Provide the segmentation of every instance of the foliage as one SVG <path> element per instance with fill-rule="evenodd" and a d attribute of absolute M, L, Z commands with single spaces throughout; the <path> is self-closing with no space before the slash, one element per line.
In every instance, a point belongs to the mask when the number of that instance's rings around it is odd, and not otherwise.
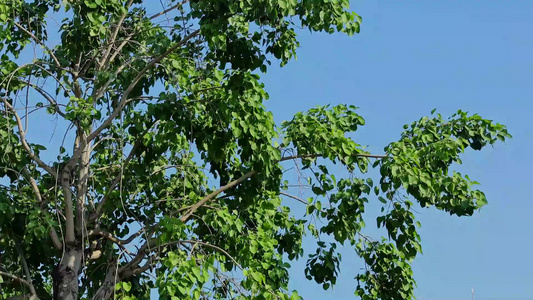
<path fill-rule="evenodd" d="M 446 120 L 435 113 L 407 126 L 400 139 L 385 148 L 385 155 L 371 155 L 347 135 L 365 124 L 354 106 L 317 107 L 296 115 L 278 127 L 263 103 L 268 97 L 259 76 L 274 60 L 284 66 L 294 57 L 298 45 L 295 30 L 299 25 L 312 31 L 341 32 L 350 35 L 359 32 L 361 17 L 349 11 L 349 1 L 263 0 L 172 1 L 160 12 L 154 11 L 153 2 L 137 0 L 5 0 L 0 3 L 0 159 L 0 271 L 1 299 L 22 295 L 32 299 L 147 299 L 154 286 L 162 299 L 301 299 L 296 291 L 289 291 L 289 261 L 303 259 L 302 237 L 309 235 L 317 239 L 317 250 L 308 256 L 305 276 L 328 289 L 335 285 L 341 258 L 336 248 L 350 244 L 368 267 L 357 278 L 356 294 L 363 299 L 412 299 L 414 284 L 410 263 L 422 249 L 412 208 L 415 203 L 461 216 L 470 215 L 487 202 L 483 193 L 472 186 L 477 183 L 450 169 L 467 147 L 477 150 L 510 136 L 504 126 L 461 111 Z M 48 120 L 55 120 L 67 131 L 63 145 L 33 143 L 28 118 L 35 118 L 43 128 Z M 306 201 L 291 194 L 284 173 L 300 162 L 302 174 L 307 174 L 313 196 Z M 383 203 L 382 216 L 377 217 L 377 226 L 386 229 L 387 237 L 375 240 L 363 234 L 365 205 L 378 200 Z M 327 170 L 331 163 L 341 164 L 351 176 L 338 179 Z M 305 204 L 305 216 L 297 216 L 291 212 L 292 200 Z M 366 174 L 369 167 L 380 168 L 379 183 Z"/>

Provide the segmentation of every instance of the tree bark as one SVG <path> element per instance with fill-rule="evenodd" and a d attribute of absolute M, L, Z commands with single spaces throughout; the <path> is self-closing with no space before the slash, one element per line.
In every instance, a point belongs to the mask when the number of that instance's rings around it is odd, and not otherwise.
<path fill-rule="evenodd" d="M 54 269 L 52 274 L 53 282 L 53 300 L 78 300 L 78 290 L 79 286 L 78 279 L 81 269 L 81 265 L 83 252 L 78 247 L 68 246 L 61 261 Z"/>
<path fill-rule="evenodd" d="M 96 292 L 92 299 L 95 300 L 104 300 L 109 299 L 113 296 L 114 290 L 116 284 L 120 280 L 116 275 L 116 268 L 115 264 L 112 263 L 108 265 L 106 276 L 103 283 L 102 284 Z"/>

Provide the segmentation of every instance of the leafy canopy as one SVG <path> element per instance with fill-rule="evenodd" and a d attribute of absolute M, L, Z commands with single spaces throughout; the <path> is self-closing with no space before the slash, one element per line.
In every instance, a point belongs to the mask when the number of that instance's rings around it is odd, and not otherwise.
<path fill-rule="evenodd" d="M 297 291 L 289 291 L 289 261 L 307 259 L 305 276 L 328 289 L 335 285 L 341 258 L 336 248 L 348 244 L 368 267 L 356 277 L 355 294 L 363 299 L 412 299 L 414 284 L 410 263 L 422 249 L 412 206 L 433 207 L 459 216 L 470 215 L 487 202 L 484 195 L 468 177 L 449 170 L 467 148 L 478 150 L 510 136 L 504 126 L 461 111 L 447 119 L 436 113 L 408 125 L 399 139 L 386 147 L 384 155 L 371 155 L 347 135 L 365 124 L 354 106 L 322 106 L 298 113 L 279 127 L 263 103 L 268 97 L 259 76 L 273 62 L 285 65 L 294 57 L 298 44 L 295 28 L 301 27 L 318 32 L 353 34 L 359 32 L 361 18 L 349 10 L 349 1 L 267 0 L 170 1 L 159 10 L 159 2 L 135 0 L 5 0 L 0 3 L 0 178 L 0 281 L 3 299 L 18 295 L 33 299 L 147 299 L 154 286 L 162 299 L 299 299 Z M 381 200 L 384 209 L 376 221 L 388 233 L 381 239 L 363 235 L 365 205 Z M 294 183 L 284 180 L 296 162 L 313 196 L 303 200 L 294 195 Z M 36 144 L 32 126 L 44 127 L 50 135 L 65 132 L 63 143 Z M 317 249 L 304 257 L 301 239 L 307 234 L 317 240 Z M 337 179 L 327 168 L 339 163 L 351 176 Z M 296 204 L 305 206 L 305 215 L 290 213 Z M 365 175 L 369 168 L 379 168 L 379 178 Z"/>

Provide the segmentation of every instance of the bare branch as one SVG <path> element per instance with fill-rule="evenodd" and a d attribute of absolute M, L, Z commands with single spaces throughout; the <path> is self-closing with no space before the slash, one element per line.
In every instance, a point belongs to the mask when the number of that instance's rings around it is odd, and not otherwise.
<path fill-rule="evenodd" d="M 189 206 L 183 207 L 176 210 L 176 212 L 181 212 L 189 209 L 193 206 L 191 205 Z M 180 200 L 182 199 L 170 199 L 166 200 L 157 200 L 156 203 L 166 202 L 169 201 L 173 201 Z M 216 207 L 208 205 L 203 205 L 202 207 L 210 209 L 217 209 Z"/>
<path fill-rule="evenodd" d="M 127 242 L 125 240 L 121 240 L 117 238 L 110 233 L 102 230 L 90 230 L 88 233 L 89 237 L 94 237 L 99 236 L 104 238 L 115 244 L 126 253 L 131 255 L 132 254 L 126 247 Z"/>
<path fill-rule="evenodd" d="M 15 116 L 17 124 L 21 142 L 28 155 L 32 160 L 36 162 L 38 166 L 42 168 L 55 178 L 59 175 L 48 165 L 41 160 L 31 149 L 26 140 L 26 134 L 23 128 L 22 122 L 20 116 L 16 112 L 13 106 L 4 98 L 0 98 L 4 104 L 11 112 Z"/>
<path fill-rule="evenodd" d="M 191 168 L 198 167 L 195 165 L 164 165 L 166 166 L 162 166 L 153 171 L 150 175 L 151 176 L 163 171 L 165 171 L 172 168 L 176 168 L 177 169 L 190 167 Z"/>
<path fill-rule="evenodd" d="M 38 187 L 37 183 L 33 177 L 31 175 L 28 169 L 27 168 L 23 168 L 22 172 L 26 178 L 30 183 L 30 185 L 34 191 L 37 202 L 41 207 L 42 209 L 43 200 L 42 196 Z M 58 236 L 57 233 L 54 228 L 50 228 L 49 232 L 50 238 L 51 238 L 55 248 L 58 250 L 62 250 L 63 245 Z"/>
<path fill-rule="evenodd" d="M 287 193 L 281 192 L 279 192 L 280 194 L 296 200 L 306 205 L 310 204 L 306 201 L 302 199 Z"/>
<path fill-rule="evenodd" d="M 40 64 L 44 62 L 41 62 L 33 64 L 51 76 L 58 84 L 62 89 L 64 93 L 66 93 L 70 98 L 70 93 L 69 91 L 61 81 L 52 73 L 48 70 L 46 69 L 42 66 Z M 64 68 L 63 70 L 65 70 Z"/>
<path fill-rule="evenodd" d="M 253 170 L 239 178 L 218 189 L 212 193 L 208 195 L 192 206 L 190 208 L 185 215 L 180 218 L 181 221 L 185 223 L 194 212 L 203 205 L 215 197 L 222 192 L 237 185 L 241 183 L 252 176 L 259 172 Z M 321 157 L 323 154 L 309 154 L 305 155 L 297 155 L 284 157 L 279 160 L 279 162 L 298 158 L 304 158 Z M 388 156 L 379 155 L 363 154 L 357 154 L 355 155 L 360 157 L 377 158 L 387 158 Z M 304 200 L 303 202 L 307 204 Z"/>
<path fill-rule="evenodd" d="M 149 17 L 150 20 L 152 20 L 171 11 L 187 3 L 190 0 L 185 0 L 180 3 L 178 3 L 164 10 Z"/>
<path fill-rule="evenodd" d="M 15 296 L 4 299 L 6 300 L 26 300 L 31 298 L 33 296 L 31 295 L 18 295 L 20 296 Z M 34 296 L 35 298 L 35 295 Z"/>
<path fill-rule="evenodd" d="M 76 232 L 82 232 L 85 220 L 85 204 L 87 195 L 89 175 L 90 164 L 91 146 L 90 144 L 85 144 L 85 140 L 86 134 L 81 130 L 79 130 L 80 149 L 83 149 L 80 159 L 79 166 L 76 191 L 77 189 L 76 202 Z"/>
<path fill-rule="evenodd" d="M 126 63 L 125 63 L 120 66 L 117 69 L 112 76 L 110 76 L 107 82 L 97 91 L 95 93 L 93 97 L 94 99 L 98 99 L 103 96 L 109 85 L 116 79 L 115 77 L 124 69 L 128 67 L 129 65 Z"/>
<path fill-rule="evenodd" d="M 295 155 L 283 157 L 279 160 L 280 162 L 290 160 L 301 158 L 312 158 L 323 157 L 323 154 L 305 154 L 301 155 Z M 386 155 L 382 155 L 362 154 L 355 154 L 352 156 L 361 157 L 371 158 L 382 159 L 390 157 Z"/>
<path fill-rule="evenodd" d="M 195 240 L 184 240 L 182 241 L 178 241 L 178 243 L 183 243 L 196 244 L 207 247 L 212 248 L 222 253 L 230 259 L 239 269 L 244 270 L 240 264 L 226 251 L 223 249 L 217 246 L 207 243 Z"/>

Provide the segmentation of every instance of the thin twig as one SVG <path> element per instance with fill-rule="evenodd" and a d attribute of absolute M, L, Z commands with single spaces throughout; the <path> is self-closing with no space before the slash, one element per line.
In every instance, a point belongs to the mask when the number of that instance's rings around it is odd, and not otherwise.
<path fill-rule="evenodd" d="M 172 10 L 181 6 L 187 3 L 190 0 L 186 0 L 179 3 L 178 3 L 164 10 L 149 17 L 150 20 L 152 20 L 171 11 Z"/>
<path fill-rule="evenodd" d="M 283 157 L 280 160 L 280 162 L 283 161 L 291 160 L 301 158 L 312 158 L 323 157 L 323 154 L 303 154 L 301 155 L 295 155 Z M 390 157 L 386 155 L 382 155 L 362 154 L 355 154 L 352 156 L 361 157 L 371 158 L 382 159 Z"/>
<path fill-rule="evenodd" d="M 99 69 L 101 70 L 106 63 L 109 55 L 118 35 L 118 33 L 122 25 L 122 24 L 126 17 L 128 13 L 129 9 L 133 2 L 133 0 L 129 0 L 125 7 L 125 11 L 123 15 L 121 17 L 112 34 L 110 44 L 100 61 Z"/>
<path fill-rule="evenodd" d="M 108 118 L 95 130 L 88 136 L 87 141 L 88 142 L 95 138 L 103 130 L 109 126 L 122 110 L 128 99 L 129 94 L 131 93 L 137 84 L 140 80 L 146 73 L 149 70 L 156 64 L 165 58 L 175 50 L 184 44 L 192 38 L 199 34 L 200 30 L 201 29 L 197 29 L 186 37 L 171 47 L 164 53 L 157 57 L 151 60 L 142 70 L 138 72 L 136 77 L 132 81 L 123 94 L 116 108 Z"/>
<path fill-rule="evenodd" d="M 110 196 L 112 192 L 118 184 L 122 178 L 123 172 L 121 171 L 115 178 L 109 188 L 107 193 L 100 202 L 97 207 L 95 213 L 89 220 L 89 222 L 97 220 L 101 216 L 103 207 Z M 127 157 L 123 162 L 121 168 L 122 170 L 126 166 L 133 157 L 137 149 L 142 143 L 143 138 L 146 133 L 154 126 L 159 123 L 159 120 L 152 124 L 149 128 L 147 128 L 145 133 L 141 135 L 139 139 L 136 141 Z"/>
<path fill-rule="evenodd" d="M 55 63 L 58 68 L 61 68 L 61 65 L 59 61 L 55 55 L 50 48 L 39 39 L 32 33 L 25 28 L 20 25 L 19 23 L 15 22 L 14 23 L 15 27 L 16 26 L 27 34 L 36 42 L 43 46 L 51 56 L 53 59 Z"/>
<path fill-rule="evenodd" d="M 306 201 L 302 199 L 287 193 L 281 192 L 282 191 L 278 192 L 282 195 L 283 195 L 296 200 L 306 205 L 310 204 Z"/>
<path fill-rule="evenodd" d="M 28 87 L 32 87 L 34 89 L 40 94 L 54 107 L 56 112 L 61 116 L 64 118 L 65 118 L 65 114 L 60 110 L 58 105 L 57 103 L 48 92 L 44 90 L 38 86 L 30 82 L 26 81 L 20 81 L 22 82 L 26 84 L 27 84 Z"/>

